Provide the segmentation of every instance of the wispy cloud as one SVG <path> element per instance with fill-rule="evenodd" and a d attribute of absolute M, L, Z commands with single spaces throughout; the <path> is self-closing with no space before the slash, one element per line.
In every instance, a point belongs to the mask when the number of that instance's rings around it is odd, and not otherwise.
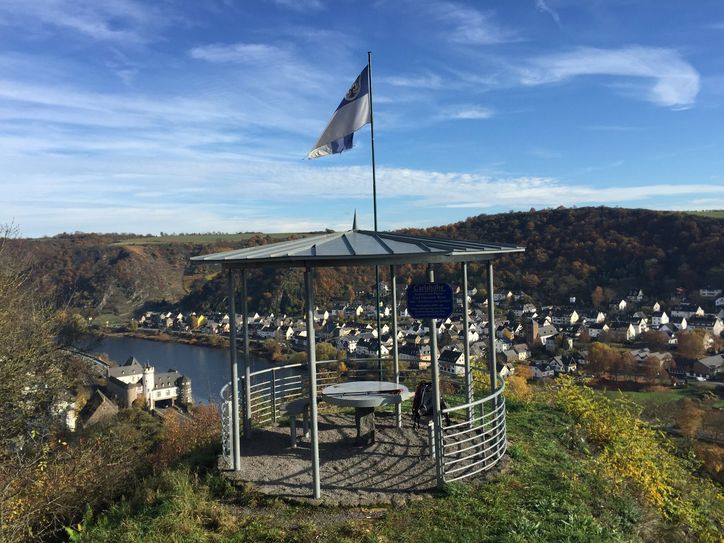
<path fill-rule="evenodd" d="M 521 82 L 526 85 L 539 85 L 560 82 L 575 77 L 589 75 L 602 75 L 650 79 L 654 82 L 644 88 L 643 99 L 658 105 L 680 109 L 692 106 L 700 89 L 700 76 L 696 69 L 684 59 L 677 51 L 669 49 L 638 47 L 629 47 L 620 49 L 579 48 L 571 52 L 547 55 L 533 59 L 528 67 L 521 70 Z"/>
<path fill-rule="evenodd" d="M 6 0 L 0 4 L 0 24 L 11 25 L 21 24 L 30 31 L 46 28 L 60 29 L 73 32 L 95 40 L 127 45 L 144 43 L 153 39 L 154 34 L 150 28 L 163 25 L 169 14 L 162 16 L 158 9 L 147 4 L 130 0 L 119 0 L 99 2 L 92 0 L 35 0 L 31 1 L 19 0 Z"/>
<path fill-rule="evenodd" d="M 316 11 L 324 8 L 324 5 L 321 0 L 271 0 L 276 4 L 285 8 L 291 9 L 295 11 Z"/>
<path fill-rule="evenodd" d="M 384 78 L 384 82 L 393 86 L 402 87 L 429 89 L 437 90 L 444 87 L 444 81 L 439 75 L 430 72 L 420 75 L 396 76 L 388 76 Z"/>
<path fill-rule="evenodd" d="M 556 23 L 557 25 L 561 26 L 561 21 L 558 13 L 554 10 L 547 4 L 545 0 L 535 0 L 535 6 L 540 12 L 548 14 Z"/>
<path fill-rule="evenodd" d="M 445 120 L 478 120 L 491 118 L 495 113 L 492 109 L 476 105 L 458 105 L 446 107 L 438 114 L 437 118 Z"/>
<path fill-rule="evenodd" d="M 446 34 L 449 41 L 456 43 L 475 45 L 486 45 L 517 41 L 519 37 L 517 32 L 498 23 L 492 13 L 484 13 L 472 7 L 450 2 L 436 2 L 431 5 L 432 13 L 438 20 L 447 24 L 449 28 Z"/>
<path fill-rule="evenodd" d="M 289 60 L 290 55 L 287 50 L 270 44 L 250 43 L 236 43 L 232 44 L 211 44 L 195 47 L 189 53 L 192 58 L 215 63 L 225 63 L 229 62 L 240 63 L 254 63 L 256 64 Z"/>

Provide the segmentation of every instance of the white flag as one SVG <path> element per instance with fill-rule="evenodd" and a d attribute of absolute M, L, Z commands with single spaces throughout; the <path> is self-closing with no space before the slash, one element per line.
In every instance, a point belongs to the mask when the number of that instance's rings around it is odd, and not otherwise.
<path fill-rule="evenodd" d="M 368 66 L 366 66 L 352 85 L 334 113 L 329 123 L 312 150 L 308 154 L 308 160 L 331 154 L 335 154 L 351 148 L 354 132 L 370 122 L 371 111 L 369 91 Z"/>

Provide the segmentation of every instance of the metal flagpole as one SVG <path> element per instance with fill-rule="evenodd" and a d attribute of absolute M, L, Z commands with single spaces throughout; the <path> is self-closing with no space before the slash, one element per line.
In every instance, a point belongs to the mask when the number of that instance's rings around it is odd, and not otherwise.
<path fill-rule="evenodd" d="M 370 111 L 371 145 L 372 174 L 373 188 L 373 204 L 374 226 L 374 231 L 378 232 L 376 193 L 376 178 L 375 157 L 374 134 L 373 106 L 372 91 L 371 51 L 368 51 L 368 82 Z M 379 380 L 381 381 L 383 377 L 382 372 L 382 348 L 380 306 L 380 290 L 379 285 L 380 281 L 379 266 L 375 265 L 376 310 L 378 349 L 377 348 Z"/>

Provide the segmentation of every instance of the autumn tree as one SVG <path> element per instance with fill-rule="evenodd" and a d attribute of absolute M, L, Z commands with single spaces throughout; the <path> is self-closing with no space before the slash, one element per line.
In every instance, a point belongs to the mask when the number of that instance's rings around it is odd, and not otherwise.
<path fill-rule="evenodd" d="M 647 330 L 641 334 L 641 339 L 648 348 L 653 351 L 660 351 L 668 347 L 669 339 L 665 333 L 654 330 Z"/>
<path fill-rule="evenodd" d="M 595 343 L 591 345 L 588 356 L 589 366 L 593 372 L 604 375 L 612 371 L 619 356 L 617 351 L 608 345 L 601 343 Z"/>
<path fill-rule="evenodd" d="M 604 293 L 602 287 L 597 286 L 592 293 L 591 297 L 594 307 L 598 308 L 602 305 L 604 298 Z"/>
<path fill-rule="evenodd" d="M 681 402 L 681 406 L 676 418 L 676 424 L 684 436 L 690 439 L 696 438 L 702 426 L 705 412 L 696 402 L 688 398 L 684 398 Z"/>
<path fill-rule="evenodd" d="M 515 371 L 506 381 L 506 395 L 521 402 L 528 403 L 533 399 L 533 392 L 528 384 L 528 380 L 533 377 L 533 373 L 529 366 L 520 365 L 516 367 Z"/>
<path fill-rule="evenodd" d="M 690 359 L 698 359 L 703 357 L 705 353 L 705 346 L 706 332 L 703 330 L 688 330 L 677 333 L 677 351 L 680 357 Z"/>

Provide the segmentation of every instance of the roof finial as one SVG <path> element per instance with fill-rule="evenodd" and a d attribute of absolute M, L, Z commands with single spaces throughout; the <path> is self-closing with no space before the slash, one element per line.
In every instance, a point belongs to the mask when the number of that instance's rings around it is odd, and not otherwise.
<path fill-rule="evenodd" d="M 357 223 L 357 215 L 356 210 L 355 208 L 354 215 L 352 229 L 353 231 L 357 231 L 358 230 Z"/>

